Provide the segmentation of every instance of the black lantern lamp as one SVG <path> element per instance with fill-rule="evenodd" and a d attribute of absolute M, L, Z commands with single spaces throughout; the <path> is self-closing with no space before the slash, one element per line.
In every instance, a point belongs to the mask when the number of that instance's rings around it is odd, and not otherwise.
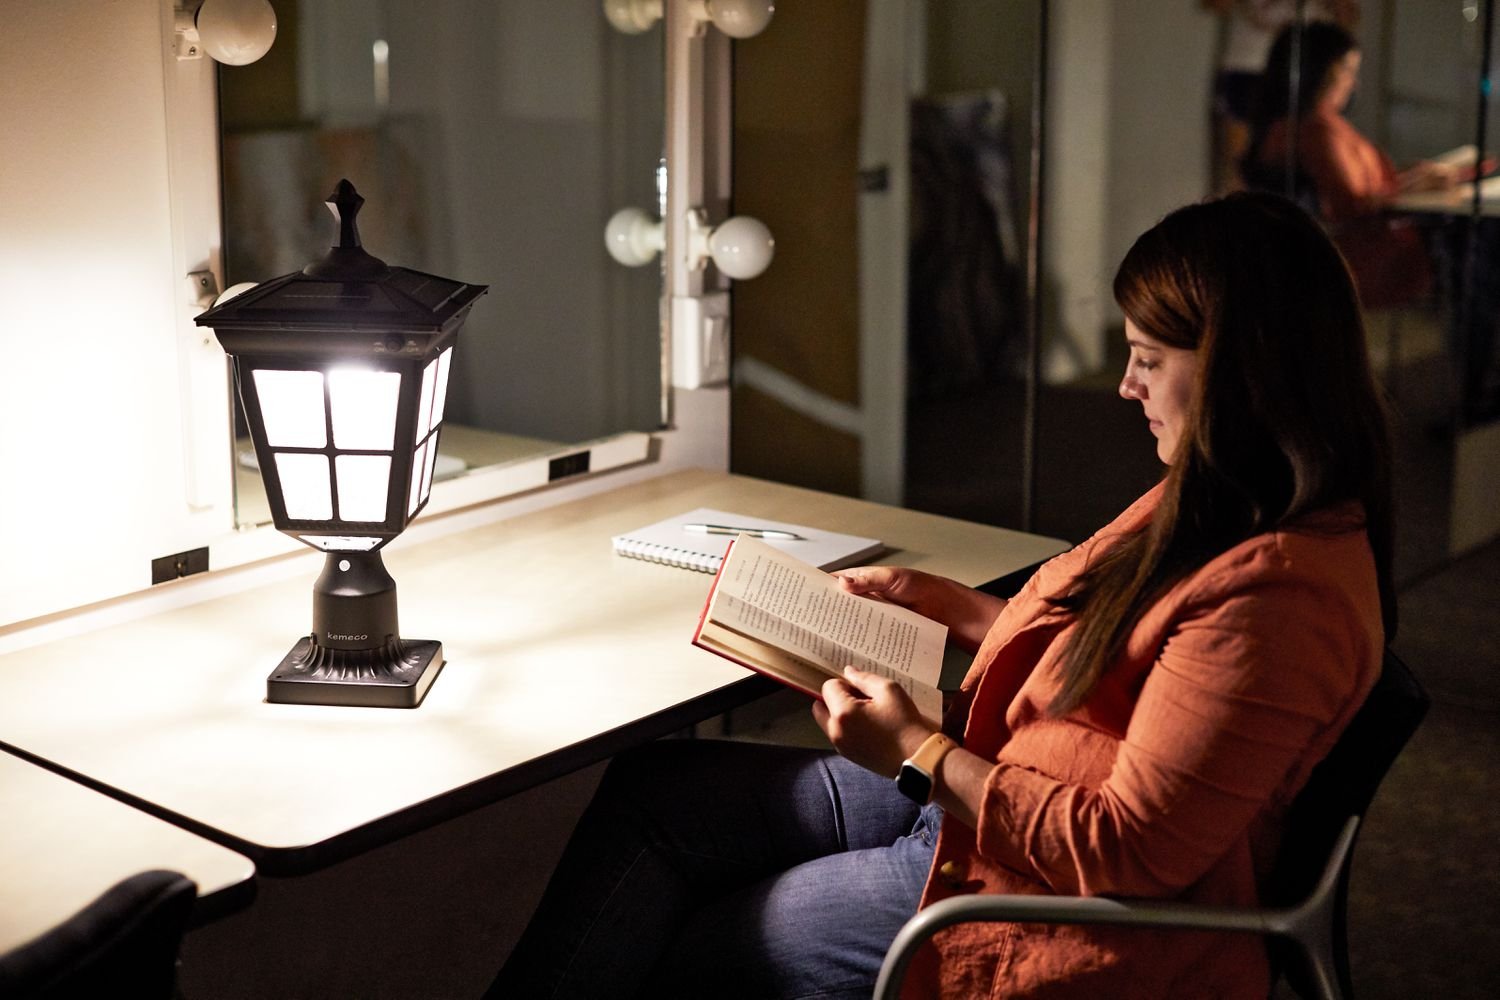
<path fill-rule="evenodd" d="M 354 218 L 364 201 L 347 180 L 341 180 L 328 203 L 339 225 L 339 242 L 320 260 L 299 271 L 261 284 L 197 316 L 198 325 L 212 327 L 233 366 L 276 528 L 328 554 L 314 589 L 312 633 L 298 642 L 267 679 L 269 702 L 415 708 L 444 664 L 440 642 L 399 638 L 395 584 L 383 565 L 379 549 L 399 534 L 429 499 L 456 336 L 470 308 L 486 288 L 388 265 L 362 250 Z"/>

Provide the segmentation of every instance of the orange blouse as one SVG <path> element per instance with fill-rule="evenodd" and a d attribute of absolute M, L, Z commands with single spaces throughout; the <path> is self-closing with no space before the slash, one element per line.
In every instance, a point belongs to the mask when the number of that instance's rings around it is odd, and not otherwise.
<path fill-rule="evenodd" d="M 1055 666 L 1072 621 L 1044 598 L 1062 592 L 1096 551 L 1147 523 L 1161 494 L 1159 485 L 1083 545 L 1048 562 L 1007 606 L 984 640 L 945 727 L 963 730 L 964 747 L 997 763 L 987 778 L 976 831 L 951 818 L 943 825 L 922 905 L 962 893 L 1076 894 L 1151 897 L 1252 905 L 1276 844 L 1285 807 L 1353 715 L 1378 675 L 1384 635 L 1373 558 L 1359 515 L 1349 509 L 1325 512 L 1289 529 L 1258 536 L 1224 553 L 1177 585 L 1140 618 L 1117 661 L 1082 709 L 1051 719 L 1045 709 L 1056 691 Z M 1148 998 L 1191 996 L 1265 998 L 1270 988 L 1264 944 L 1250 936 L 1081 926 L 969 924 L 942 931 L 918 958 L 907 991 L 914 996 Z"/>
<path fill-rule="evenodd" d="M 1321 213 L 1327 221 L 1337 225 L 1378 211 L 1398 193 L 1397 173 L 1389 157 L 1340 115 L 1316 111 L 1299 122 L 1297 152 L 1300 166 L 1316 188 Z M 1285 155 L 1286 122 L 1272 123 L 1261 151 L 1261 162 L 1276 166 Z"/>
<path fill-rule="evenodd" d="M 1342 116 L 1324 111 L 1312 113 L 1298 123 L 1297 152 L 1299 166 L 1315 190 L 1320 214 L 1351 267 L 1364 305 L 1377 308 L 1401 306 L 1425 295 L 1432 287 L 1432 263 L 1422 236 L 1404 220 L 1385 214 L 1385 207 L 1399 191 L 1398 175 L 1389 157 Z M 1259 162 L 1266 167 L 1280 166 L 1286 156 L 1286 121 L 1273 122 L 1259 151 Z"/>

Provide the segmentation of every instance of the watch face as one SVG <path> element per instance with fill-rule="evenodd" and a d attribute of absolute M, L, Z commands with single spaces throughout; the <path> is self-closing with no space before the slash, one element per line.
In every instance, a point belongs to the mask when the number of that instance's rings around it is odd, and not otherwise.
<path fill-rule="evenodd" d="M 905 796 L 920 804 L 925 805 L 931 800 L 933 781 L 932 776 L 917 768 L 908 761 L 903 764 L 896 778 L 897 789 Z"/>

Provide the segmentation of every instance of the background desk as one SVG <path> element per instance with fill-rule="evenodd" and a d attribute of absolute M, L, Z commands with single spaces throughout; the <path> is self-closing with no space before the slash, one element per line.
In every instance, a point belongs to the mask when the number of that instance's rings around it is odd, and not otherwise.
<path fill-rule="evenodd" d="M 701 505 L 883 538 L 894 550 L 884 558 L 979 585 L 1063 550 L 1059 541 L 718 473 L 690 470 L 421 544 L 390 546 L 385 559 L 399 587 L 402 633 L 409 639 L 441 639 L 448 662 L 418 710 L 387 710 L 265 704 L 265 677 L 310 623 L 311 586 L 322 557 L 307 560 L 308 572 L 276 584 L 0 657 L 0 742 L 51 762 L 170 820 L 249 855 L 266 874 L 305 872 L 545 781 L 719 713 L 769 689 L 764 681 L 688 643 L 710 576 L 612 555 L 611 536 Z"/>
<path fill-rule="evenodd" d="M 199 919 L 233 910 L 253 896 L 253 866 L 249 859 L 12 755 L 0 752 L 0 907 L 0 954 L 29 941 L 67 919 L 117 882 L 138 872 L 156 868 L 180 871 L 199 885 Z"/>
<path fill-rule="evenodd" d="M 1472 183 L 1460 185 L 1456 190 L 1439 192 L 1421 192 L 1402 195 L 1391 203 L 1392 209 L 1402 212 L 1459 216 L 1468 216 L 1472 214 L 1474 188 Z M 1500 216 L 1500 175 L 1480 181 L 1480 214 L 1486 216 Z"/>

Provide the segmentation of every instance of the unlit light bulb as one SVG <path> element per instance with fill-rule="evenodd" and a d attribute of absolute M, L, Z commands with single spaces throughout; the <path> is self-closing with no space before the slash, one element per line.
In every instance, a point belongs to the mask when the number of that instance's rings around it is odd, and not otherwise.
<path fill-rule="evenodd" d="M 664 226 L 660 220 L 654 219 L 641 209 L 632 207 L 620 210 L 611 217 L 606 226 L 605 235 L 606 249 L 615 260 L 627 266 L 640 266 L 650 262 L 664 247 Z"/>
<path fill-rule="evenodd" d="M 775 242 L 770 230 L 759 220 L 746 216 L 731 217 L 714 227 L 707 226 L 702 209 L 692 209 L 686 214 L 687 245 L 685 259 L 690 268 L 700 268 L 711 258 L 723 275 L 732 279 L 754 278 L 765 271 L 774 256 Z M 627 208 L 619 211 L 610 218 L 605 231 L 605 244 L 610 255 L 621 264 L 638 267 L 649 262 L 665 248 L 665 227 L 663 221 L 654 219 L 641 209 Z"/>
<path fill-rule="evenodd" d="M 218 295 L 213 302 L 214 307 L 220 305 L 256 287 L 258 283 L 254 282 L 241 282 L 230 286 Z"/>
<path fill-rule="evenodd" d="M 703 0 L 703 15 L 727 36 L 740 39 L 752 37 L 762 32 L 774 16 L 774 3 L 769 0 Z"/>
<path fill-rule="evenodd" d="M 650 29 L 662 16 L 663 7 L 662 0 L 603 0 L 603 9 L 606 17 L 617 31 L 627 34 L 640 34 Z"/>
<path fill-rule="evenodd" d="M 688 0 L 688 11 L 696 23 L 712 23 L 724 34 L 734 38 L 748 38 L 758 34 L 768 25 L 774 13 L 774 3 L 770 0 Z M 627 34 L 640 34 L 650 29 L 663 15 L 663 0 L 603 0 L 603 9 L 606 17 L 617 30 Z"/>
<path fill-rule="evenodd" d="M 205 0 L 196 15 L 196 24 L 203 49 L 216 61 L 229 65 L 245 65 L 256 61 L 270 49 L 275 40 L 277 25 L 276 13 L 268 0 Z"/>
<path fill-rule="evenodd" d="M 769 229 L 759 220 L 746 216 L 734 216 L 717 226 L 708 237 L 708 250 L 715 264 L 724 275 L 732 279 L 754 278 L 764 272 L 774 256 L 774 240 Z"/>

